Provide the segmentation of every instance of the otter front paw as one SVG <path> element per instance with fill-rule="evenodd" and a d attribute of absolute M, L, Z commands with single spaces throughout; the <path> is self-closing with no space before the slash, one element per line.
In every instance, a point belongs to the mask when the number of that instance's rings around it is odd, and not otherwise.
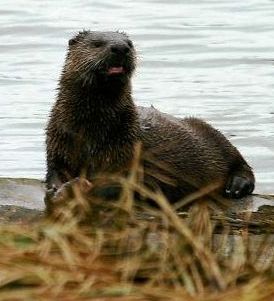
<path fill-rule="evenodd" d="M 72 199 L 76 197 L 76 192 L 78 191 L 80 193 L 84 194 L 88 194 L 92 188 L 94 186 L 86 179 L 80 178 L 76 178 L 63 184 L 61 186 L 58 190 L 54 185 L 52 188 L 47 190 L 46 193 L 45 198 L 46 212 L 48 216 L 53 215 L 54 211 L 58 208 L 64 207 L 68 201 L 69 202 Z"/>
<path fill-rule="evenodd" d="M 234 198 L 238 199 L 243 197 L 247 195 L 252 193 L 255 187 L 254 182 L 252 179 L 249 179 L 244 177 L 236 176 L 232 176 L 228 181 L 226 187 L 225 186 L 224 196 L 230 198 Z"/>

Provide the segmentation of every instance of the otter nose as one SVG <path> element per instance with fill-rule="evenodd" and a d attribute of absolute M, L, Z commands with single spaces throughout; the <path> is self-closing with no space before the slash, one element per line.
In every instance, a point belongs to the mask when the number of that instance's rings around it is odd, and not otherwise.
<path fill-rule="evenodd" d="M 111 49 L 112 53 L 117 54 L 122 54 L 124 55 L 128 53 L 130 49 L 128 45 L 124 43 L 119 43 L 111 45 Z"/>

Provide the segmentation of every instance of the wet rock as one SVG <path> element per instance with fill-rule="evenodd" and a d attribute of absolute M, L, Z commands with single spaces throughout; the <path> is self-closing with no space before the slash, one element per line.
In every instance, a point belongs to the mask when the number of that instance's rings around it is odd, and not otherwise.
<path fill-rule="evenodd" d="M 44 209 L 44 202 L 43 200 L 45 191 L 44 184 L 40 181 L 35 179 L 31 179 L 17 178 L 16 179 L 10 178 L 0 178 L 0 206 L 4 205 L 8 205 L 19 206 L 31 209 L 42 210 Z"/>
<path fill-rule="evenodd" d="M 0 178 L 0 223 L 13 222 L 29 222 L 39 220 L 43 214 L 45 208 L 44 201 L 45 188 L 43 182 L 35 179 L 27 179 L 19 178 L 15 179 L 9 178 Z M 260 233 L 269 232 L 274 233 L 274 195 L 252 195 L 252 196 L 239 200 L 225 200 L 226 203 L 224 213 L 216 213 L 211 218 L 221 225 L 216 227 L 216 231 L 222 231 L 222 226 L 224 222 L 228 224 L 233 231 L 248 227 L 250 232 L 259 234 Z"/>
<path fill-rule="evenodd" d="M 44 185 L 41 181 L 34 179 L 24 179 L 19 178 L 15 179 L 9 178 L 0 178 L 0 224 L 11 223 L 26 223 L 35 222 L 41 219 L 43 215 L 44 203 L 43 199 L 45 191 Z"/>

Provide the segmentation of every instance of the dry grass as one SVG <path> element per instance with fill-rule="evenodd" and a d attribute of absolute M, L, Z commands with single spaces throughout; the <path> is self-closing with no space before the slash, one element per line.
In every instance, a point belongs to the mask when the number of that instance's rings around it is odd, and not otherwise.
<path fill-rule="evenodd" d="M 4 225 L 0 226 L 0 300 L 74 300 L 114 300 L 140 301 L 145 300 L 211 300 L 244 300 L 253 301 L 274 300 L 273 253 L 271 235 L 263 237 L 256 246 L 256 253 L 250 250 L 250 237 L 247 226 L 233 235 L 226 219 L 222 220 L 222 233 L 215 234 L 216 223 L 212 221 L 211 216 L 217 209 L 219 217 L 221 210 L 213 201 L 206 199 L 197 201 L 188 212 L 180 217 L 162 194 L 148 190 L 138 183 L 136 173 L 132 173 L 128 179 L 115 179 L 123 186 L 123 192 L 119 201 L 103 202 L 82 192 L 84 180 L 73 183 L 73 194 L 60 199 L 55 207 L 53 220 L 46 220 L 38 224 L 21 226 Z M 140 195 L 154 201 L 158 207 L 149 206 L 142 202 L 133 202 L 133 191 L 138 191 Z"/>

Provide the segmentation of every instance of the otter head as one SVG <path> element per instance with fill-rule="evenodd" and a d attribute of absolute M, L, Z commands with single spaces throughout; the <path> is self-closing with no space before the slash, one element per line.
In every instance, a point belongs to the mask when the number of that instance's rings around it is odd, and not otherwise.
<path fill-rule="evenodd" d="M 128 82 L 135 68 L 136 53 L 132 42 L 125 33 L 117 32 L 108 32 L 82 31 L 69 40 L 69 49 L 63 74 L 73 78 L 73 80 L 80 80 L 87 85 L 102 83 L 106 84 L 123 83 Z"/>

